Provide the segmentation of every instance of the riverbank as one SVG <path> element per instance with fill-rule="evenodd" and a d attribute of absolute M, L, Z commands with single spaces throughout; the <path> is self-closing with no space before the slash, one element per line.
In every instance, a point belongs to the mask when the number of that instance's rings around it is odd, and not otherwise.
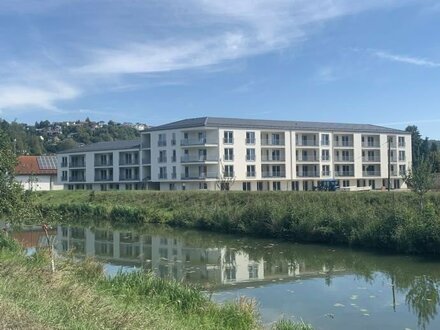
<path fill-rule="evenodd" d="M 14 241 L 0 233 L 0 328 L 59 329 L 57 328 L 94 329 L 103 328 L 112 329 L 261 329 L 254 302 L 244 299 L 237 302 L 219 305 L 211 301 L 206 294 L 193 286 L 161 279 L 149 274 L 137 272 L 126 274 L 119 274 L 111 278 L 105 276 L 101 265 L 91 260 L 77 261 L 66 259 L 57 259 L 56 264 L 57 271 L 52 273 L 49 266 L 50 262 L 47 252 L 43 250 L 30 257 L 25 255 L 22 248 Z M 306 330 L 312 328 L 305 325 L 286 322 L 278 322 L 273 329 L 291 329 Z"/>
<path fill-rule="evenodd" d="M 168 192 L 134 191 L 102 192 L 78 191 L 59 191 L 38 194 L 38 202 L 44 214 L 54 213 L 61 216 L 56 222 L 74 222 L 78 219 L 106 219 L 114 224 L 123 223 L 139 224 L 150 223 L 160 223 L 172 226 L 201 229 L 224 233 L 243 234 L 264 237 L 280 238 L 296 242 L 325 243 L 346 245 L 380 249 L 386 251 L 407 253 L 440 255 L 440 193 L 427 194 L 423 210 L 420 209 L 419 202 L 414 194 L 402 192 L 322 193 L 300 192 L 260 192 L 256 193 L 236 192 Z"/>

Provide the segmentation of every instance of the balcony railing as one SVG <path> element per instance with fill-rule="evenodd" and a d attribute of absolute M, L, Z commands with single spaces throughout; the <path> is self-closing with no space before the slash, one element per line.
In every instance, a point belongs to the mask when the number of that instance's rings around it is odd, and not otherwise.
<path fill-rule="evenodd" d="M 402 148 L 403 148 L 407 145 L 406 144 L 403 140 L 403 142 L 399 141 L 398 146 Z"/>
<path fill-rule="evenodd" d="M 87 181 L 85 179 L 85 177 L 79 177 L 71 176 L 73 177 L 69 177 L 69 182 L 83 182 Z"/>
<path fill-rule="evenodd" d="M 274 162 L 279 161 L 284 162 L 285 160 L 285 155 L 262 155 L 262 161 L 266 162 L 269 161 L 271 162 L 276 161 Z"/>
<path fill-rule="evenodd" d="M 362 147 L 365 148 L 380 148 L 380 143 L 377 141 L 373 141 L 375 142 L 362 142 Z"/>
<path fill-rule="evenodd" d="M 317 156 L 303 156 L 301 155 L 297 157 L 297 161 L 300 162 L 319 162 L 319 157 Z"/>
<path fill-rule="evenodd" d="M 150 149 L 151 147 L 151 143 L 149 142 L 142 142 L 141 147 L 143 149 Z"/>
<path fill-rule="evenodd" d="M 329 146 L 330 145 L 330 141 L 328 140 L 321 140 L 321 146 Z"/>
<path fill-rule="evenodd" d="M 171 177 L 172 179 L 176 179 L 177 177 L 177 173 L 173 172 L 172 174 L 171 172 Z"/>
<path fill-rule="evenodd" d="M 192 156 L 186 155 L 181 157 L 181 161 L 182 163 L 197 162 L 205 162 L 210 161 L 214 162 L 219 160 L 218 159 L 217 157 L 209 157 L 204 155 L 202 156 Z"/>
<path fill-rule="evenodd" d="M 335 177 L 350 177 L 354 176 L 354 171 L 335 171 Z"/>
<path fill-rule="evenodd" d="M 167 161 L 167 157 L 165 156 L 160 156 L 162 157 L 158 157 L 158 163 L 166 163 Z"/>
<path fill-rule="evenodd" d="M 234 155 L 230 155 L 231 154 L 227 155 L 224 155 L 223 160 L 226 161 L 233 161 L 234 159 Z"/>
<path fill-rule="evenodd" d="M 351 140 L 347 141 L 335 141 L 334 144 L 335 147 L 353 147 L 353 141 Z"/>
<path fill-rule="evenodd" d="M 255 144 L 256 142 L 255 138 L 246 138 L 246 139 L 245 143 L 248 144 Z"/>
<path fill-rule="evenodd" d="M 172 156 L 171 158 L 171 162 L 176 162 L 177 161 L 177 157 L 176 156 Z"/>
<path fill-rule="evenodd" d="M 223 138 L 223 143 L 226 144 L 232 144 L 234 143 L 234 139 L 232 138 Z"/>
<path fill-rule="evenodd" d="M 151 164 L 151 159 L 149 158 L 143 158 L 142 160 L 142 164 L 146 165 Z"/>
<path fill-rule="evenodd" d="M 380 176 L 381 174 L 381 172 L 379 171 L 363 171 L 363 176 L 367 177 Z"/>
<path fill-rule="evenodd" d="M 172 139 L 171 141 L 171 145 L 174 146 L 175 146 L 177 141 L 175 140 L 177 139 Z"/>
<path fill-rule="evenodd" d="M 167 173 L 159 173 L 158 175 L 158 179 L 167 179 Z"/>
<path fill-rule="evenodd" d="M 182 173 L 181 175 L 181 179 L 184 180 L 196 180 L 213 179 L 217 179 L 218 177 L 218 173 L 216 172 L 202 172 L 204 173 L 194 174 L 190 174 L 192 173 L 186 174 Z"/>
<path fill-rule="evenodd" d="M 262 171 L 262 177 L 265 178 L 281 177 L 282 178 L 286 176 L 285 171 Z"/>
<path fill-rule="evenodd" d="M 223 173 L 223 177 L 227 178 L 231 178 L 235 177 L 235 173 L 234 171 L 230 172 L 231 171 L 226 171 Z"/>
<path fill-rule="evenodd" d="M 209 144 L 215 145 L 219 144 L 216 141 L 212 140 L 207 140 L 206 138 L 202 138 L 200 139 L 182 139 L 180 143 L 182 147 L 183 146 L 193 146 Z"/>
<path fill-rule="evenodd" d="M 336 162 L 354 162 L 354 157 L 350 156 L 346 157 L 348 156 L 343 157 L 345 156 L 335 157 L 334 160 Z"/>
<path fill-rule="evenodd" d="M 298 172 L 297 175 L 299 177 L 319 177 L 319 174 L 321 174 L 317 171 L 309 171 L 305 172 Z"/>
<path fill-rule="evenodd" d="M 362 158 L 363 162 L 381 162 L 381 160 L 380 156 L 371 156 L 369 157 L 364 157 Z"/>
<path fill-rule="evenodd" d="M 139 175 L 134 175 L 130 176 L 120 176 L 120 181 L 135 181 L 139 180 Z"/>
<path fill-rule="evenodd" d="M 107 176 L 105 177 L 95 177 L 95 181 L 99 182 L 102 181 L 113 181 L 113 176 Z"/>
<path fill-rule="evenodd" d="M 254 154 L 250 154 L 246 155 L 246 160 L 249 161 L 255 161 L 256 159 L 256 155 Z"/>
<path fill-rule="evenodd" d="M 69 165 L 70 168 L 75 168 L 86 167 L 85 161 L 80 161 L 78 162 L 70 162 Z"/>
<path fill-rule="evenodd" d="M 94 165 L 95 167 L 104 166 L 113 166 L 113 161 L 109 161 L 111 160 L 107 161 L 95 161 Z"/>
<path fill-rule="evenodd" d="M 297 140 L 296 142 L 296 146 L 307 146 L 309 147 L 318 146 L 318 142 L 317 140 L 313 140 L 310 139 L 306 140 Z"/>
<path fill-rule="evenodd" d="M 405 161 L 406 159 L 406 157 L 404 156 L 399 156 L 399 161 Z"/>
<path fill-rule="evenodd" d="M 284 146 L 285 144 L 285 140 L 283 139 L 262 139 L 261 141 L 261 145 L 264 146 Z"/>
<path fill-rule="evenodd" d="M 67 167 L 68 165 L 68 163 L 66 162 L 61 162 L 61 167 Z"/>
<path fill-rule="evenodd" d="M 249 177 L 256 177 L 256 172 L 254 171 L 249 171 L 251 172 L 246 172 L 246 176 Z"/>
<path fill-rule="evenodd" d="M 69 179 L 65 176 L 63 176 L 62 178 L 61 176 L 61 181 L 65 182 L 66 181 Z"/>
<path fill-rule="evenodd" d="M 329 171 L 322 171 L 321 174 L 323 177 L 327 177 L 331 175 L 331 172 Z"/>
<path fill-rule="evenodd" d="M 158 142 L 158 146 L 161 147 L 165 147 L 167 144 L 166 140 L 159 140 Z"/>
<path fill-rule="evenodd" d="M 123 159 L 119 161 L 119 165 L 121 166 L 134 165 L 139 165 L 139 159 L 136 159 L 128 160 Z"/>

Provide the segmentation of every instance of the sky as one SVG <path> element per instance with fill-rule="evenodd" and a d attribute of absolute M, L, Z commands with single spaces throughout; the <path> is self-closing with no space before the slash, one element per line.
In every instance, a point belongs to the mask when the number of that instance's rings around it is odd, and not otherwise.
<path fill-rule="evenodd" d="M 124 0 L 0 0 L 0 118 L 29 123 L 42 120 L 58 121 L 82 119 L 140 122 L 157 125 L 181 119 L 205 116 L 356 123 L 368 123 L 403 129 L 408 125 L 417 125 L 423 136 L 440 140 L 440 2 L 427 0 Z"/>

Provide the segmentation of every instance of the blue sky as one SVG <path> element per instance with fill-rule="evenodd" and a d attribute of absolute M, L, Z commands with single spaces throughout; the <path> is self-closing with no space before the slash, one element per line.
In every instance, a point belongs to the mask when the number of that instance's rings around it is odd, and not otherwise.
<path fill-rule="evenodd" d="M 142 122 L 154 125 L 189 117 L 208 116 L 367 123 L 403 128 L 410 124 L 416 124 L 423 135 L 440 140 L 440 3 L 429 0 L 239 0 L 0 0 L 0 118 L 31 123 L 45 119 L 54 120 L 91 119 Z"/>

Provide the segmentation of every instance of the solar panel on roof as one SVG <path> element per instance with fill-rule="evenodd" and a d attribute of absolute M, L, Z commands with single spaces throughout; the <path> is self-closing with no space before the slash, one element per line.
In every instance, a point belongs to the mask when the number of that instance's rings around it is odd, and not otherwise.
<path fill-rule="evenodd" d="M 49 170 L 56 169 L 56 157 L 54 156 L 38 156 L 37 159 L 38 165 L 40 169 L 45 170 Z"/>

